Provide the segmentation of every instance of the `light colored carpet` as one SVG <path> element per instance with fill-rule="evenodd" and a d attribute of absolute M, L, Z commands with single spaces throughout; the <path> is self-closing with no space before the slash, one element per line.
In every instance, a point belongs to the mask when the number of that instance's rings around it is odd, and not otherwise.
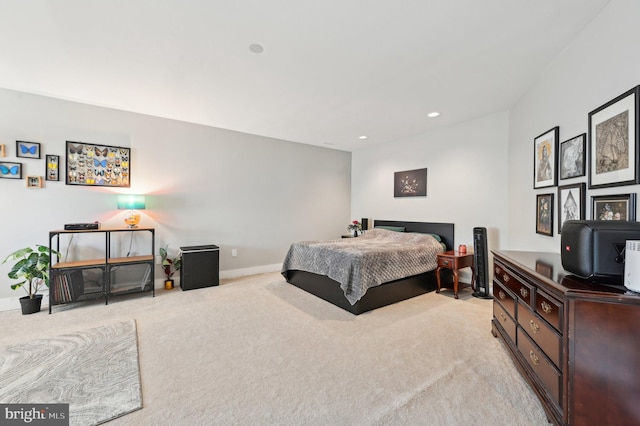
<path fill-rule="evenodd" d="M 106 325 L 73 333 L 28 341 L 0 348 L 0 400 L 4 403 L 69 403 L 69 425 L 93 425 L 105 422 L 140 408 L 142 404 L 135 321 L 131 320 Z"/>
<path fill-rule="evenodd" d="M 456 301 L 451 291 L 434 292 L 357 316 L 351 314 L 286 283 L 278 273 L 271 273 L 228 281 L 217 287 L 193 290 L 158 290 L 155 299 L 147 295 L 126 299 L 115 299 L 107 306 L 99 304 L 54 307 L 53 315 L 40 314 L 21 317 L 17 311 L 0 313 L 0 323 L 9 325 L 9 330 L 0 337 L 0 343 L 22 338 L 17 327 L 29 329 L 34 334 L 64 330 L 76 324 L 135 317 L 137 321 L 144 408 L 111 421 L 109 425 L 271 425 L 547 425 L 546 416 L 537 398 L 519 374 L 500 341 L 490 334 L 493 301 L 474 299 L 466 289 Z M 25 317 L 38 317 L 38 330 L 31 329 L 34 320 Z"/>

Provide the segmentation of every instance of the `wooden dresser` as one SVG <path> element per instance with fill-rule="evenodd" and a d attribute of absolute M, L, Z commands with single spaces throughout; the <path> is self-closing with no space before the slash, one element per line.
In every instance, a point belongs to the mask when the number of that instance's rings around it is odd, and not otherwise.
<path fill-rule="evenodd" d="M 493 308 L 492 331 L 494 336 L 502 338 L 517 367 L 539 397 L 551 422 L 563 425 L 623 425 L 640 424 L 640 298 L 623 287 L 592 283 L 574 276 L 562 268 L 560 254 L 516 251 L 494 251 Z"/>

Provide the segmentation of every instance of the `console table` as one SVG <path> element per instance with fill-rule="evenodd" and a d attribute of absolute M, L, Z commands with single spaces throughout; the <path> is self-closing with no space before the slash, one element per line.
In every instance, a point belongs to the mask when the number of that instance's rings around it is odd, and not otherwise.
<path fill-rule="evenodd" d="M 637 400 L 640 390 L 640 376 L 637 365 L 640 355 L 640 295 L 627 291 L 624 287 L 592 282 L 576 277 L 563 269 L 560 254 L 516 251 L 494 251 L 493 307 L 492 334 L 502 339 L 517 367 L 539 397 L 550 421 L 560 425 L 613 425 L 640 424 L 640 405 Z"/>
<path fill-rule="evenodd" d="M 137 227 L 135 228 L 108 228 L 84 230 L 58 230 L 49 232 L 50 270 L 49 314 L 51 314 L 52 306 L 99 298 L 104 298 L 107 305 L 111 296 L 143 292 L 150 292 L 155 296 L 154 280 L 155 272 L 154 260 L 155 244 L 155 228 Z M 66 234 L 68 237 L 66 254 L 74 239 L 84 238 L 94 244 L 90 249 L 85 246 L 81 251 L 85 257 L 68 261 L 52 254 L 52 248 L 60 253 L 61 239 Z M 115 255 L 116 250 L 113 250 L 115 235 L 129 237 L 129 248 L 135 234 L 145 234 L 144 243 L 136 245 L 141 252 L 134 255 Z"/>

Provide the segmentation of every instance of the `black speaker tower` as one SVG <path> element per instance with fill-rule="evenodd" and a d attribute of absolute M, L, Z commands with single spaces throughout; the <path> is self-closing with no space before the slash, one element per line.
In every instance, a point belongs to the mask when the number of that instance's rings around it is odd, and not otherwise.
<path fill-rule="evenodd" d="M 488 273 L 487 232 L 485 227 L 476 227 L 473 229 L 474 249 L 474 264 L 476 276 L 475 285 L 475 290 L 472 296 L 483 299 L 492 299 L 493 297 L 489 291 Z"/>

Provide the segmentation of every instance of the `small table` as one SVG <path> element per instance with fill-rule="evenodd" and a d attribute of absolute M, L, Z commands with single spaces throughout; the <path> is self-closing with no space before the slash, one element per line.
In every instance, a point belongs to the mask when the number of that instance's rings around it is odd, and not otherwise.
<path fill-rule="evenodd" d="M 436 270 L 437 286 L 436 293 L 440 293 L 441 283 L 440 273 L 443 268 L 453 270 L 454 280 L 453 286 L 455 299 L 458 299 L 458 290 L 470 286 L 475 290 L 475 270 L 473 262 L 473 254 L 462 253 L 452 250 L 437 255 L 437 266 Z M 469 266 L 472 272 L 472 279 L 470 284 L 466 283 L 459 283 L 459 276 L 458 271 Z"/>

